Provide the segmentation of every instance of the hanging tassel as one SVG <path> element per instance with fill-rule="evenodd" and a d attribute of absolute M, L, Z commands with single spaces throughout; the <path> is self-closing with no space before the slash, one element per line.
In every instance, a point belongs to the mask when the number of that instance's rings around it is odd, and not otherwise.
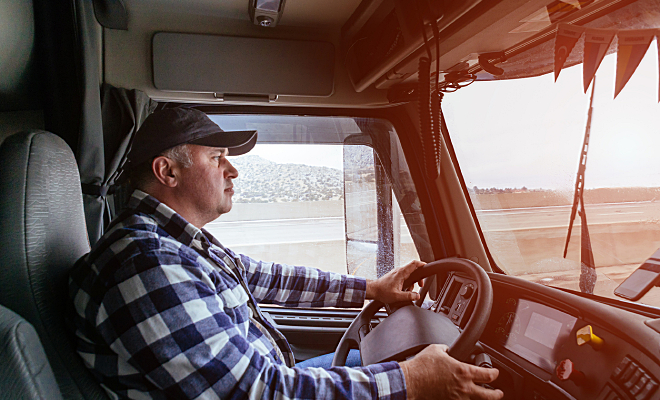
<path fill-rule="evenodd" d="M 579 213 L 581 218 L 581 271 L 579 281 L 579 285 L 580 291 L 584 293 L 593 294 L 597 279 L 597 275 L 595 267 L 595 263 L 590 239 L 587 222 L 586 213 L 582 196 L 580 197 L 580 209 Z"/>

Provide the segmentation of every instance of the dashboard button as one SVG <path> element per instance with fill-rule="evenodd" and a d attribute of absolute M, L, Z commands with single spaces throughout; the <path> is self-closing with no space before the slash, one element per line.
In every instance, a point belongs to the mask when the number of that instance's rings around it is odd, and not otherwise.
<path fill-rule="evenodd" d="M 612 374 L 615 379 L 619 378 L 623 372 L 631 362 L 631 358 L 625 357 L 624 358 L 620 363 L 615 369 Z"/>
<path fill-rule="evenodd" d="M 624 371 L 620 378 L 621 382 L 624 384 L 632 377 L 635 372 L 639 370 L 639 366 L 634 362 L 631 362 Z"/>
<path fill-rule="evenodd" d="M 570 359 L 563 359 L 557 366 L 555 371 L 556 375 L 559 380 L 563 381 L 572 380 L 576 385 L 580 385 L 584 381 L 585 377 L 584 373 L 576 369 L 573 363 Z"/>
<path fill-rule="evenodd" d="M 655 392 L 658 386 L 658 385 L 655 381 L 651 380 L 646 385 L 642 391 L 635 396 L 635 400 L 645 400 L 649 399 L 651 395 Z"/>
<path fill-rule="evenodd" d="M 644 374 L 631 389 L 630 392 L 634 397 L 636 395 L 644 388 L 651 378 L 648 375 Z"/>
<path fill-rule="evenodd" d="M 644 374 L 644 373 L 641 369 L 637 369 L 629 379 L 625 381 L 623 385 L 626 390 L 626 391 L 631 392 L 633 387 L 639 380 Z"/>
<path fill-rule="evenodd" d="M 471 284 L 467 284 L 462 287 L 459 293 L 463 298 L 467 298 L 471 297 L 474 291 L 474 286 Z"/>

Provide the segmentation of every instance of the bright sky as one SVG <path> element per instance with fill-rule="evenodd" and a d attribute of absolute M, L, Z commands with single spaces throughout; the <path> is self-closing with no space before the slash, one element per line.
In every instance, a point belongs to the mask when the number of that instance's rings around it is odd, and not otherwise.
<path fill-rule="evenodd" d="M 450 133 L 467 185 L 482 187 L 519 187 L 573 190 L 586 122 L 590 91 L 584 95 L 582 87 L 582 64 L 562 71 L 556 83 L 552 74 L 521 80 L 479 82 L 446 96 L 442 104 Z M 658 102 L 658 55 L 656 42 L 653 42 L 640 66 L 617 98 L 613 101 L 616 63 L 616 53 L 606 57 L 598 70 L 590 144 L 585 180 L 588 187 L 660 186 L 660 106 Z"/>
<path fill-rule="evenodd" d="M 278 144 L 257 144 L 253 150 L 248 154 L 253 155 L 257 155 L 261 157 L 277 163 L 290 163 L 329 167 L 343 170 L 343 145 L 302 145 L 298 144 L 294 145 Z"/>

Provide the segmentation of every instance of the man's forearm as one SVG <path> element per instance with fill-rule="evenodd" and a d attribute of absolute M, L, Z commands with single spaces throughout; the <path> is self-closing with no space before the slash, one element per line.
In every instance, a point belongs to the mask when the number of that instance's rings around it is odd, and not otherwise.
<path fill-rule="evenodd" d="M 366 293 L 365 298 L 369 300 L 374 299 L 376 298 L 374 284 L 374 280 L 367 279 L 366 282 Z"/>

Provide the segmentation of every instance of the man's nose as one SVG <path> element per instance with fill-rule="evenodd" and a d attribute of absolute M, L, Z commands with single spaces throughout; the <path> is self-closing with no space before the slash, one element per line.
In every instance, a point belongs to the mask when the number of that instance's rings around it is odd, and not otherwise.
<path fill-rule="evenodd" d="M 227 167 L 225 170 L 225 174 L 226 178 L 229 178 L 234 179 L 238 177 L 238 171 L 227 159 Z"/>

